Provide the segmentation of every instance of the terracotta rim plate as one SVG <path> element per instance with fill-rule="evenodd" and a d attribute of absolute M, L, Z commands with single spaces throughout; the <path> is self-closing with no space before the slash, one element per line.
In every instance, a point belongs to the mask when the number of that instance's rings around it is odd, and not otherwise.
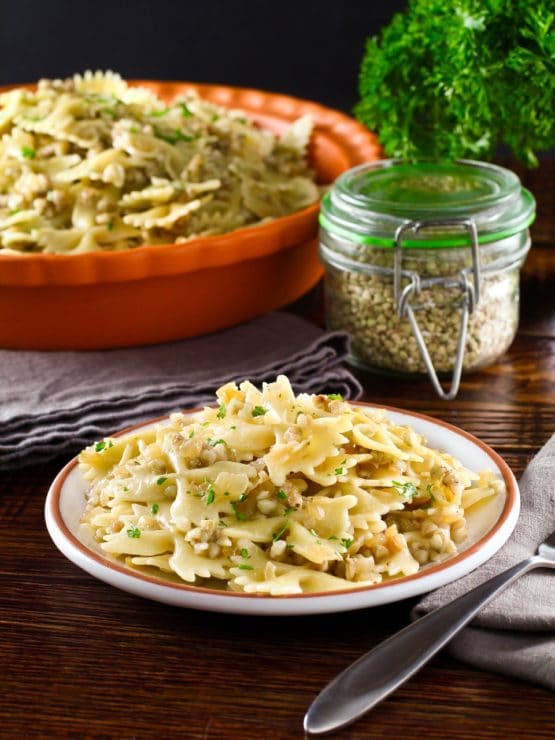
<path fill-rule="evenodd" d="M 212 611 L 253 615 L 299 615 L 344 611 L 380 605 L 423 594 L 462 577 L 492 557 L 505 543 L 516 525 L 520 508 L 519 490 L 511 470 L 498 454 L 477 438 L 449 424 L 417 413 L 371 404 L 362 404 L 371 407 L 386 408 L 394 421 L 411 426 L 426 437 L 430 446 L 446 451 L 474 470 L 491 469 L 505 481 L 506 493 L 502 499 L 489 502 L 468 512 L 469 538 L 461 547 L 458 554 L 441 563 L 425 567 L 416 574 L 368 587 L 355 587 L 349 590 L 277 597 L 251 595 L 179 584 L 139 573 L 106 556 L 80 521 L 85 505 L 86 484 L 79 471 L 75 457 L 57 475 L 48 492 L 45 507 L 46 525 L 53 542 L 66 557 L 89 574 L 113 586 L 141 597 L 176 606 Z M 154 420 L 132 429 L 145 428 L 161 420 Z M 117 435 L 128 433 L 128 428 Z"/>

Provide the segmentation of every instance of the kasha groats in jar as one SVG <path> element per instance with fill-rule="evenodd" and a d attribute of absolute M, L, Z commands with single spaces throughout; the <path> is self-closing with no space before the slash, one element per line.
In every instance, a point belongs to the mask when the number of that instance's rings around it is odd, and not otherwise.
<path fill-rule="evenodd" d="M 323 200 L 320 218 L 320 254 L 325 266 L 326 320 L 329 328 L 349 331 L 352 343 L 350 361 L 363 368 L 404 373 L 427 373 L 441 398 L 453 399 L 458 390 L 462 371 L 477 370 L 494 362 L 512 343 L 519 323 L 519 271 L 530 246 L 529 227 L 535 215 L 535 201 L 513 172 L 491 164 L 463 160 L 446 163 L 426 161 L 411 163 L 393 160 L 384 160 L 354 168 L 340 176 Z M 451 374 L 450 390 L 444 391 L 437 374 Z"/>

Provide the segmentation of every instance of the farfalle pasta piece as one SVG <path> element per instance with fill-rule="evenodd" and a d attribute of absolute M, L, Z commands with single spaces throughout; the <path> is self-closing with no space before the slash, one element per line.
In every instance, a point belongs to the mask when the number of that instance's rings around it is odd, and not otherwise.
<path fill-rule="evenodd" d="M 229 562 L 227 558 L 221 557 L 209 558 L 195 553 L 194 548 L 186 541 L 180 539 L 175 541 L 175 548 L 173 554 L 168 561 L 173 571 L 185 581 L 191 582 L 195 582 L 197 577 L 206 578 L 214 578 L 225 579 L 229 573 Z"/>
<path fill-rule="evenodd" d="M 123 528 L 120 532 L 113 534 L 106 534 L 103 543 L 100 545 L 105 552 L 129 555 L 152 556 L 164 553 L 173 549 L 175 545 L 173 536 L 171 532 L 163 530 L 153 531 L 143 531 L 140 538 L 134 537 L 131 533 L 137 530 L 130 524 L 127 529 Z"/>
<path fill-rule="evenodd" d="M 125 96 L 128 88 L 126 84 L 119 74 L 109 71 L 97 71 L 93 72 L 89 70 L 82 74 L 74 74 L 73 81 L 74 88 L 77 93 L 86 94 Z"/>
<path fill-rule="evenodd" d="M 313 130 L 314 125 L 312 118 L 308 115 L 304 115 L 291 124 L 288 128 L 282 135 L 280 141 L 280 147 L 294 150 L 302 154 L 306 152 Z"/>
<path fill-rule="evenodd" d="M 160 205 L 145 211 L 126 214 L 123 218 L 124 223 L 139 228 L 143 227 L 147 229 L 162 228 L 169 228 L 176 224 L 177 222 L 189 217 L 192 212 L 202 207 L 202 205 L 210 199 L 210 196 L 193 200 L 187 203 L 173 203 L 166 205 Z"/>

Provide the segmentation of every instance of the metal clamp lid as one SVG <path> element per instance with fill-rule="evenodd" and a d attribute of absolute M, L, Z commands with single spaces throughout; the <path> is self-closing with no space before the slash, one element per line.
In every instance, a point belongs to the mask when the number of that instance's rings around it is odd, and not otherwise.
<path fill-rule="evenodd" d="M 394 298 L 398 315 L 402 318 L 408 318 L 421 356 L 431 381 L 439 397 L 445 400 L 452 400 L 457 394 L 460 384 L 467 335 L 468 319 L 481 297 L 481 276 L 480 259 L 476 223 L 471 219 L 407 221 L 397 228 L 395 235 L 394 260 Z M 438 226 L 445 227 L 460 226 L 468 232 L 470 239 L 472 266 L 461 270 L 455 279 L 451 278 L 441 281 L 447 287 L 460 288 L 462 295 L 454 307 L 461 307 L 461 319 L 450 387 L 447 391 L 442 387 L 426 344 L 415 315 L 415 311 L 422 309 L 422 305 L 411 305 L 411 297 L 419 295 L 423 288 L 439 283 L 437 279 L 428 279 L 422 280 L 416 272 L 402 270 L 403 250 L 402 244 L 404 234 L 410 230 L 414 235 L 424 228 L 433 228 Z M 410 281 L 403 289 L 402 284 L 403 277 L 408 277 Z M 472 281 L 468 276 L 472 273 Z"/>

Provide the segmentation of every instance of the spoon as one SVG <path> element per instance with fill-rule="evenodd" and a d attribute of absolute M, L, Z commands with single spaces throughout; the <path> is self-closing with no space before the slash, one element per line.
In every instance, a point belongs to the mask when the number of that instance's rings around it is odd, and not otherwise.
<path fill-rule="evenodd" d="M 393 635 L 364 655 L 341 673 L 324 688 L 312 703 L 304 717 L 304 728 L 307 733 L 315 735 L 325 734 L 349 725 L 374 707 L 411 677 L 473 619 L 480 610 L 520 576 L 535 568 L 555 568 L 555 531 L 538 548 L 537 554 L 502 572 L 449 603 L 427 614 Z"/>

